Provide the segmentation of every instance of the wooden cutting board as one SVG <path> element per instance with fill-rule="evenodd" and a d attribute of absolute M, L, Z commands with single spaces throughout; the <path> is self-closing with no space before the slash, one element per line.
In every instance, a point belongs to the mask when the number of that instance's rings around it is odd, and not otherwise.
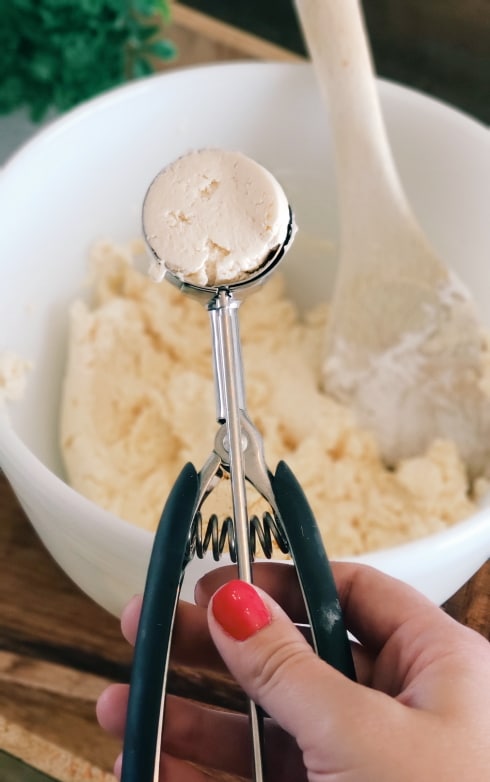
<path fill-rule="evenodd" d="M 0 476 L 0 748 L 25 760 L 60 782 L 77 782 L 81 780 L 112 782 L 111 767 L 120 749 L 119 742 L 105 735 L 98 726 L 95 717 L 95 703 L 99 694 L 110 681 L 129 681 L 131 651 L 120 633 L 119 622 L 90 600 L 68 579 L 41 544 L 4 478 Z M 490 563 L 488 563 L 444 607 L 453 617 L 490 638 Z M 240 705 L 240 696 L 219 679 L 211 680 L 199 672 L 174 669 L 170 678 L 170 688 L 175 693 L 198 698 L 203 695 L 218 705 Z"/>

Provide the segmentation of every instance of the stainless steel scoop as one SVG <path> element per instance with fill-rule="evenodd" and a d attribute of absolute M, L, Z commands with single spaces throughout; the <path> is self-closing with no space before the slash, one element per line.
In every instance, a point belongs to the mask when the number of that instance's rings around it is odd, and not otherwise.
<path fill-rule="evenodd" d="M 238 577 L 249 583 L 253 580 L 253 562 L 257 539 L 266 557 L 272 556 L 274 539 L 281 551 L 289 552 L 295 564 L 312 630 L 314 647 L 320 656 L 352 679 L 354 671 L 349 641 L 343 624 L 335 585 L 317 526 L 300 486 L 287 466 L 282 461 L 274 474 L 267 468 L 261 436 L 247 415 L 239 335 L 238 310 L 242 300 L 273 273 L 289 246 L 294 233 L 294 221 L 290 208 L 281 243 L 266 254 L 261 265 L 251 274 L 236 283 L 206 287 L 189 284 L 167 270 L 164 278 L 207 306 L 210 315 L 216 397 L 216 417 L 219 425 L 212 453 L 199 473 L 190 463 L 184 467 L 168 498 L 156 533 L 146 584 L 133 665 L 123 755 L 122 782 L 157 782 L 170 643 L 179 594 L 186 566 L 193 556 L 203 557 L 210 546 L 216 560 L 227 546 L 232 560 L 237 562 Z M 225 475 L 229 476 L 233 512 L 220 529 L 218 519 L 213 515 L 203 533 L 201 506 Z M 249 701 L 253 776 L 255 782 L 265 781 L 261 711 Z M 260 521 L 257 517 L 249 518 L 247 502 L 247 484 L 251 484 L 271 508 Z M 151 255 L 155 254 L 153 243 L 147 238 Z"/>

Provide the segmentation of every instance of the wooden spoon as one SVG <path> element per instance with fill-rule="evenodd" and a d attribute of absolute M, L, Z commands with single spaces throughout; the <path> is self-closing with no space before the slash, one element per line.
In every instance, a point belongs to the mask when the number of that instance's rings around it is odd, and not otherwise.
<path fill-rule="evenodd" d="M 355 410 L 360 424 L 375 432 L 384 460 L 389 464 L 424 451 L 434 438 L 442 437 L 454 440 L 473 477 L 490 467 L 490 340 L 481 327 L 472 298 L 462 283 L 433 252 L 414 217 L 405 196 L 392 157 L 382 117 L 366 33 L 357 0 L 295 0 L 299 16 L 320 85 L 329 106 L 336 158 L 340 220 L 340 264 L 332 305 L 324 373 L 325 389 Z"/>

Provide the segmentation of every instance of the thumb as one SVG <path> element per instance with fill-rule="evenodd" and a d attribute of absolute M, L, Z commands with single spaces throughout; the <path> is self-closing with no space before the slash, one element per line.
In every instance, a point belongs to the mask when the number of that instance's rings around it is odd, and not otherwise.
<path fill-rule="evenodd" d="M 212 638 L 229 670 L 250 697 L 262 707 L 285 730 L 294 737 L 304 754 L 306 765 L 320 763 L 324 771 L 345 768 L 363 753 L 359 743 L 359 736 L 373 708 L 381 708 L 371 700 L 381 695 L 349 680 L 317 657 L 302 635 L 279 606 L 263 591 L 242 581 L 236 580 L 227 583 L 215 593 L 208 609 L 208 621 Z"/>

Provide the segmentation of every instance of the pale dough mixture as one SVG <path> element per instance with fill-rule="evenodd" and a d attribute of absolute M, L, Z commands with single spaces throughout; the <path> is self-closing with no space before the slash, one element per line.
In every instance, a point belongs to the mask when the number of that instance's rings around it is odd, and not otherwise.
<path fill-rule="evenodd" d="M 2 351 L 0 354 L 0 405 L 7 401 L 18 400 L 24 395 L 28 372 L 32 369 L 31 363 L 25 360 L 16 354 L 10 351 Z"/>
<path fill-rule="evenodd" d="M 166 283 L 155 284 L 133 266 L 133 257 L 141 251 L 141 246 L 121 247 L 107 242 L 96 245 L 92 256 L 93 298 L 90 306 L 80 300 L 72 306 L 68 358 L 61 415 L 61 444 L 69 483 L 77 490 L 124 519 L 151 530 L 155 529 L 166 497 L 180 469 L 190 459 L 199 470 L 212 449 L 216 428 L 208 315 L 203 307 Z M 452 442 L 436 440 L 425 454 L 402 462 L 391 472 L 384 467 L 372 436 L 358 427 L 351 412 L 319 391 L 327 306 L 316 309 L 302 319 L 285 293 L 283 279 L 278 275 L 241 306 L 240 317 L 249 415 L 264 436 L 266 459 L 273 472 L 278 461 L 284 458 L 299 479 L 313 508 L 330 556 L 344 556 L 398 544 L 439 530 L 476 512 L 464 467 Z"/>
<path fill-rule="evenodd" d="M 288 201 L 284 192 L 271 173 L 259 164 L 240 153 L 216 149 L 201 149 L 180 157 L 157 175 L 146 193 L 143 210 L 143 230 L 153 256 L 150 276 L 157 280 L 162 280 L 166 268 L 188 283 L 204 286 L 236 281 L 245 279 L 260 268 L 271 252 L 275 252 L 285 241 L 290 218 Z"/>

